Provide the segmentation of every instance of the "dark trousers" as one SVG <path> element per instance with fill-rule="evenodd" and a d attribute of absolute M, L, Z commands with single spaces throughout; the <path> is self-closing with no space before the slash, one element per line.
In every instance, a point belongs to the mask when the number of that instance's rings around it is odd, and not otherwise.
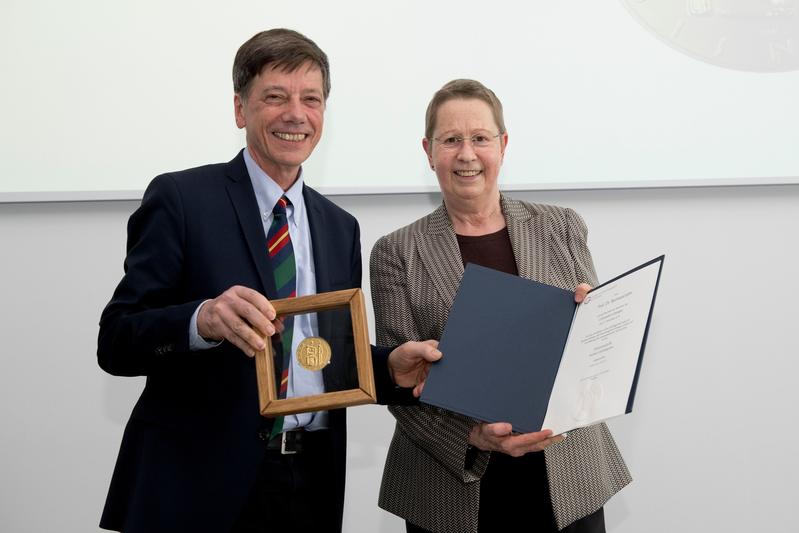
<path fill-rule="evenodd" d="M 543 452 L 527 454 L 517 459 L 504 454 L 493 453 L 485 473 L 481 480 L 478 525 L 478 532 L 513 531 L 532 533 L 559 533 L 553 516 Z M 598 511 L 571 524 L 560 533 L 605 533 L 604 513 L 601 507 Z M 407 533 L 431 533 L 426 530 L 406 522 Z"/>
<path fill-rule="evenodd" d="M 233 528 L 231 533 L 262 533 L 279 531 L 290 532 L 303 532 L 340 533 L 342 525 L 342 499 L 334 480 L 331 468 L 329 431 L 324 430 L 304 434 L 303 451 L 292 455 L 283 455 L 279 449 L 271 449 L 267 451 L 252 492 Z"/>

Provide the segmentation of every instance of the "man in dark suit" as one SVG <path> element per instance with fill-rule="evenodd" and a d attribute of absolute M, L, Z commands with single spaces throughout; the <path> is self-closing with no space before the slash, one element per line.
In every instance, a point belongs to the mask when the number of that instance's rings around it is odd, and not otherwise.
<path fill-rule="evenodd" d="M 253 355 L 277 329 L 287 350 L 294 350 L 302 339 L 319 335 L 332 343 L 334 355 L 352 350 L 351 325 L 348 316 L 325 314 L 297 316 L 290 321 L 278 320 L 270 301 L 289 286 L 297 296 L 355 287 L 361 285 L 361 255 L 357 220 L 304 184 L 301 167 L 321 137 L 325 106 L 330 87 L 327 57 L 312 41 L 288 29 L 258 33 L 238 50 L 233 68 L 235 117 L 238 127 L 246 129 L 247 146 L 232 161 L 162 175 L 153 180 L 129 223 L 125 274 L 101 318 L 98 351 L 99 366 L 113 375 L 148 377 L 126 428 L 100 526 L 129 533 L 185 532 L 341 531 L 345 470 L 346 421 L 344 409 L 291 416 L 278 422 L 260 417 Z M 433 343 L 407 343 L 395 349 L 372 348 L 378 401 L 392 401 L 402 396 L 395 387 L 414 387 L 429 363 L 441 356 Z M 302 369 L 291 356 L 284 382 L 287 396 L 301 396 L 346 388 L 352 370 L 340 356 L 320 373 Z"/>

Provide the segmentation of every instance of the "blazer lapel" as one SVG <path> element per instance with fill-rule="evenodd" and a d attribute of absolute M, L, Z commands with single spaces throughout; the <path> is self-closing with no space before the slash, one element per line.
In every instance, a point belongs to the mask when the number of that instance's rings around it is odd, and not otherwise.
<path fill-rule="evenodd" d="M 303 189 L 303 197 L 307 211 L 314 263 L 316 288 L 316 294 L 331 291 L 330 269 L 334 262 L 329 260 L 328 255 L 331 251 L 331 235 L 326 229 L 325 209 L 319 197 L 319 193 L 305 185 Z M 352 382 L 348 380 L 351 372 L 357 373 L 354 366 L 350 367 L 346 358 L 334 357 L 331 363 L 322 370 L 325 387 L 327 391 L 343 390 L 349 388 Z M 317 321 L 318 333 L 322 338 L 331 339 L 336 338 L 336 313 L 326 312 L 317 313 Z M 343 322 L 338 322 L 339 330 Z"/>
<path fill-rule="evenodd" d="M 309 226 L 314 264 L 316 289 L 317 294 L 330 291 L 329 268 L 331 262 L 326 259 L 329 249 L 329 237 L 325 232 L 325 219 L 324 212 L 319 202 L 315 200 L 313 192 L 309 187 L 303 186 L 303 196 L 308 217 Z M 333 333 L 332 317 L 330 313 L 317 313 L 317 324 L 320 336 L 324 338 L 330 338 Z M 326 383 L 331 377 L 331 365 L 323 370 Z"/>
<path fill-rule="evenodd" d="M 547 267 L 548 262 L 546 252 L 550 245 L 550 234 L 546 217 L 542 214 L 531 214 L 522 203 L 502 195 L 500 199 L 503 213 L 505 217 L 512 248 L 520 277 L 535 280 L 541 282 L 546 282 L 548 274 Z"/>
<path fill-rule="evenodd" d="M 267 298 L 273 298 L 276 293 L 273 271 L 268 259 L 266 239 L 257 203 L 248 172 L 241 151 L 227 166 L 226 173 L 229 179 L 226 186 L 228 194 L 236 212 L 241 229 L 262 283 Z"/>
<path fill-rule="evenodd" d="M 453 304 L 464 270 L 457 239 L 447 214 L 444 204 L 429 215 L 427 232 L 415 234 L 415 238 L 421 260 L 435 286 L 438 293 L 449 309 Z"/>
<path fill-rule="evenodd" d="M 314 262 L 316 285 L 316 292 L 319 293 L 330 291 L 330 284 L 328 268 L 330 264 L 327 260 L 328 247 L 329 245 L 327 236 L 324 231 L 325 225 L 324 213 L 319 203 L 315 200 L 311 191 L 307 186 L 303 186 L 303 196 L 308 216 Z"/>

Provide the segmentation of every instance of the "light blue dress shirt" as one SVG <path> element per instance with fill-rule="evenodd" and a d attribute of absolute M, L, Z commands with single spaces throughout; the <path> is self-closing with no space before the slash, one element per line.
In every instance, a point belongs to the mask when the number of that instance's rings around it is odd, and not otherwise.
<path fill-rule="evenodd" d="M 297 179 L 290 189 L 284 192 L 253 160 L 248 149 L 244 151 L 244 159 L 254 190 L 263 226 L 264 235 L 267 235 L 273 218 L 273 210 L 279 198 L 285 194 L 292 204 L 287 208 L 289 232 L 293 247 L 296 265 L 297 296 L 316 294 L 315 273 L 309 222 L 302 192 L 304 182 L 301 169 Z M 310 371 L 299 365 L 294 355 L 300 342 L 308 337 L 318 336 L 317 317 L 315 313 L 295 315 L 294 321 L 287 397 L 299 397 L 325 393 L 322 371 Z M 327 412 L 322 412 L 289 415 L 284 418 L 284 431 L 301 428 L 311 431 L 327 427 Z M 207 343 L 198 333 L 196 319 L 202 305 L 195 311 L 190 324 L 190 348 L 194 350 L 210 348 L 220 343 Z"/>

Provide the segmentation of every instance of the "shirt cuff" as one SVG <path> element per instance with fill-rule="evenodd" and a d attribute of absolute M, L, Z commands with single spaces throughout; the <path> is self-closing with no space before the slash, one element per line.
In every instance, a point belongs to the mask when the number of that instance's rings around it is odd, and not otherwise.
<path fill-rule="evenodd" d="M 223 340 L 217 341 L 208 341 L 199 335 L 197 323 L 198 314 L 203 305 L 211 300 L 204 300 L 197 308 L 191 318 L 189 328 L 189 349 L 192 351 L 204 350 L 216 347 L 222 344 Z"/>

